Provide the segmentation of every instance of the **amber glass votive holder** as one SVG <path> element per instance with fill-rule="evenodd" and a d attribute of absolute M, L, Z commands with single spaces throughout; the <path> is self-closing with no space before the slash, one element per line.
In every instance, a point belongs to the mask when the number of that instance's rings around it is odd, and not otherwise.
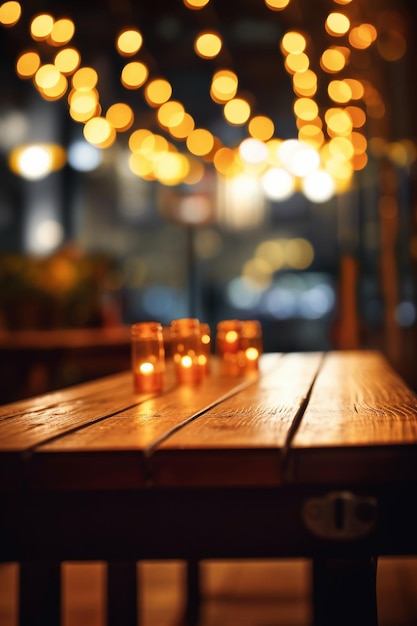
<path fill-rule="evenodd" d="M 210 367 L 211 345 L 211 332 L 209 324 L 205 323 L 200 323 L 199 327 L 200 329 L 200 352 L 198 357 L 198 361 L 203 374 L 206 375 L 210 373 Z"/>
<path fill-rule="evenodd" d="M 263 351 L 262 328 L 260 322 L 257 320 L 245 320 L 241 322 L 241 329 L 240 346 L 245 364 L 245 369 L 250 370 L 259 369 L 259 358 Z"/>
<path fill-rule="evenodd" d="M 236 319 L 224 320 L 218 322 L 216 332 L 216 353 L 220 358 L 223 371 L 227 374 L 237 375 L 241 373 L 245 365 L 245 361 L 241 351 L 240 342 L 241 344 L 241 321 Z"/>
<path fill-rule="evenodd" d="M 183 318 L 171 321 L 171 345 L 173 362 L 178 383 L 183 384 L 183 383 L 194 384 L 200 382 L 203 376 L 201 367 L 199 363 L 199 357 L 201 353 L 200 322 L 195 318 Z"/>
<path fill-rule="evenodd" d="M 132 366 L 134 385 L 134 389 L 136 393 L 143 393 L 158 392 L 163 389 L 165 365 L 165 356 L 162 325 L 158 322 L 153 321 L 136 323 L 131 326 L 131 348 Z"/>

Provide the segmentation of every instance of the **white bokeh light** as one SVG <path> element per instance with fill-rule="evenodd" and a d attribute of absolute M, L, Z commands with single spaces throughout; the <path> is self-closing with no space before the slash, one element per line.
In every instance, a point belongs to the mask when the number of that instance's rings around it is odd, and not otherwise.
<path fill-rule="evenodd" d="M 83 140 L 76 140 L 69 146 L 68 153 L 68 162 L 73 169 L 83 172 L 87 172 L 95 170 L 100 164 L 102 160 L 102 152 L 94 146 Z"/>
<path fill-rule="evenodd" d="M 303 177 L 310 174 L 318 169 L 320 165 L 320 155 L 312 146 L 307 143 L 294 139 L 282 141 L 277 151 L 279 159 L 286 169 L 294 175 L 299 177 Z"/>
<path fill-rule="evenodd" d="M 37 224 L 32 235 L 31 246 L 32 252 L 39 253 L 47 253 L 52 251 L 58 247 L 62 243 L 64 235 L 62 225 L 57 221 L 53 219 L 45 219 Z"/>
<path fill-rule="evenodd" d="M 324 170 L 320 169 L 302 179 L 302 189 L 305 196 L 313 202 L 318 203 L 326 202 L 332 198 L 335 192 L 335 184 L 333 178 Z"/>
<path fill-rule="evenodd" d="M 301 317 L 309 319 L 318 319 L 330 313 L 333 309 L 335 302 L 335 296 L 333 288 L 325 284 L 319 284 L 303 292 L 300 297 L 299 304 L 299 310 Z"/>
<path fill-rule="evenodd" d="M 22 176 L 27 179 L 32 180 L 38 180 L 48 175 L 51 170 L 52 162 L 51 153 L 45 148 L 41 146 L 31 146 L 22 151 L 18 158 L 18 165 Z"/>
<path fill-rule="evenodd" d="M 294 177 L 286 170 L 278 167 L 274 167 L 269 169 L 262 177 L 262 184 L 266 197 L 272 200 L 284 200 L 290 197 L 294 193 L 295 185 Z"/>
<path fill-rule="evenodd" d="M 242 160 L 246 163 L 250 165 L 258 165 L 266 162 L 268 158 L 268 150 L 264 142 L 254 138 L 247 138 L 240 143 L 239 150 L 239 154 Z"/>
<path fill-rule="evenodd" d="M 265 301 L 265 310 L 276 319 L 289 319 L 295 316 L 297 311 L 297 292 L 286 287 L 279 286 L 275 286 L 266 294 Z"/>
<path fill-rule="evenodd" d="M 254 308 L 259 303 L 262 292 L 255 285 L 252 281 L 244 277 L 236 277 L 230 281 L 227 287 L 227 296 L 231 305 L 238 309 L 247 310 Z"/>

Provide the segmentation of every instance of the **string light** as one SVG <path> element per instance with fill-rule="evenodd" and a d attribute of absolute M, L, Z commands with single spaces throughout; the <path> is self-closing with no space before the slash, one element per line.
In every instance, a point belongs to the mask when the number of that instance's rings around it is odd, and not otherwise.
<path fill-rule="evenodd" d="M 384 104 L 378 92 L 369 84 L 365 90 L 363 82 L 353 78 L 332 78 L 327 85 L 328 96 L 334 105 L 321 113 L 314 99 L 318 88 L 318 77 L 307 51 L 307 40 L 301 32 L 287 31 L 280 42 L 286 69 L 292 75 L 293 89 L 296 96 L 293 107 L 300 139 L 321 150 L 336 138 L 342 138 L 350 144 L 351 161 L 355 168 L 365 166 L 367 143 L 363 134 L 352 131 L 363 126 L 368 115 L 377 119 L 385 114 Z M 71 91 L 68 96 L 69 112 L 73 119 L 84 124 L 84 135 L 95 145 L 107 147 L 115 142 L 117 132 L 123 132 L 134 125 L 134 111 L 124 103 L 116 103 L 109 107 L 105 117 L 101 117 L 101 107 L 97 86 L 98 76 L 94 68 L 80 68 L 81 56 L 76 48 L 64 48 L 55 55 L 53 63 L 42 64 L 38 52 L 31 50 L 23 51 L 16 63 L 16 73 L 23 79 L 32 78 L 41 95 L 48 100 L 61 98 L 68 90 L 68 77 L 72 75 Z M 134 60 L 124 65 L 120 78 L 122 85 L 129 90 L 143 88 L 146 103 L 157 110 L 156 118 L 161 127 L 177 141 L 184 141 L 184 146 L 190 153 L 213 163 L 218 172 L 227 175 L 241 171 L 242 165 L 237 157 L 238 151 L 228 149 L 206 129 L 195 129 L 195 122 L 182 103 L 172 99 L 172 85 L 164 78 L 149 79 L 149 69 L 142 61 Z M 262 115 L 252 116 L 250 102 L 238 95 L 239 77 L 228 68 L 214 72 L 210 89 L 210 97 L 223 107 L 224 118 L 230 125 L 241 126 L 247 123 L 248 135 L 255 140 L 268 142 L 274 135 L 273 121 Z M 376 27 L 367 23 L 351 25 L 348 14 L 333 10 L 327 17 L 324 26 L 330 36 L 339 38 L 346 34 L 350 47 L 360 50 L 366 49 L 377 40 Z M 52 47 L 64 46 L 74 37 L 75 25 L 70 18 L 55 19 L 49 12 L 34 16 L 30 23 L 30 35 L 35 42 L 45 42 Z M 348 46 L 334 45 L 324 50 L 320 58 L 320 67 L 325 74 L 339 75 L 349 64 L 350 50 Z M 216 31 L 202 31 L 194 41 L 194 50 L 197 55 L 209 60 L 218 56 L 223 46 L 222 37 Z M 116 49 L 121 56 L 133 56 L 143 47 L 143 36 L 137 28 L 125 28 L 116 36 Z M 4 2 L 0 7 L 0 24 L 10 27 L 19 21 L 21 13 L 20 2 Z M 273 11 L 281 11 L 289 5 L 289 0 L 264 0 L 266 6 Z M 182 0 L 189 10 L 201 10 L 210 0 Z M 367 114 L 361 107 L 352 105 L 350 101 L 364 99 L 367 109 Z M 205 138 L 212 137 L 204 147 L 195 148 L 204 134 Z M 341 5 L 348 5 L 351 0 L 334 0 Z M 96 138 L 97 128 L 101 128 L 102 138 Z M 325 130 L 318 122 L 322 118 L 325 123 Z M 323 132 L 328 134 L 327 144 Z"/>
<path fill-rule="evenodd" d="M 116 48 L 119 53 L 123 56 L 128 56 L 133 55 L 137 53 L 141 47 L 143 42 L 143 37 L 139 30 L 133 29 L 129 29 L 121 32 L 118 36 L 116 42 Z"/>
<path fill-rule="evenodd" d="M 9 27 L 16 25 L 20 19 L 21 15 L 21 7 L 19 2 L 9 1 L 11 2 L 4 2 L 0 7 L 0 24 Z"/>
<path fill-rule="evenodd" d="M 54 22 L 48 40 L 48 44 L 55 46 L 60 46 L 69 43 L 74 35 L 75 31 L 75 26 L 73 21 L 67 18 L 63 18 L 58 20 Z"/>

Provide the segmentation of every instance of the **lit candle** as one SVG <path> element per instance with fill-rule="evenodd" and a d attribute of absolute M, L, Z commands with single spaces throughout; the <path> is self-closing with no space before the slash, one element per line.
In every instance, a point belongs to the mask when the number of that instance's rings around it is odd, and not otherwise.
<path fill-rule="evenodd" d="M 262 332 L 262 328 L 260 322 L 256 320 L 246 320 L 241 322 L 241 330 L 240 345 L 245 361 L 245 368 L 249 370 L 252 369 L 258 369 L 259 365 L 259 358 L 263 351 Z"/>
<path fill-rule="evenodd" d="M 203 374 L 204 375 L 209 374 L 210 370 L 211 339 L 211 335 L 210 326 L 206 323 L 200 323 L 200 352 L 198 356 L 198 362 Z"/>
<path fill-rule="evenodd" d="M 200 325 L 199 320 L 194 318 L 185 318 L 171 321 L 172 355 L 178 383 L 189 383 L 194 384 L 200 382 L 202 378 L 202 370 L 198 359 L 201 352 Z"/>
<path fill-rule="evenodd" d="M 132 367 L 134 383 L 134 389 L 136 393 L 148 393 L 162 391 L 164 379 L 163 381 L 165 366 L 165 358 L 162 327 L 160 323 L 151 321 L 133 324 L 131 328 L 132 348 Z"/>
<path fill-rule="evenodd" d="M 217 323 L 216 342 L 216 352 L 221 358 L 222 370 L 227 374 L 237 375 L 241 373 L 245 364 L 245 360 L 241 352 L 240 346 L 241 334 L 241 320 L 224 320 Z"/>

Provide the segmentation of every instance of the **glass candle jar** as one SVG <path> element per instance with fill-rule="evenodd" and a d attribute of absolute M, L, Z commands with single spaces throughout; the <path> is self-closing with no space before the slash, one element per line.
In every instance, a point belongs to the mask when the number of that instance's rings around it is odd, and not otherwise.
<path fill-rule="evenodd" d="M 145 393 L 162 391 L 163 387 L 165 366 L 165 358 L 162 325 L 154 321 L 149 322 L 142 322 L 133 324 L 131 328 L 131 345 L 132 367 L 134 382 L 134 389 L 136 393 Z"/>
<path fill-rule="evenodd" d="M 172 359 L 172 330 L 170 325 L 165 325 L 162 327 L 163 333 L 163 337 L 165 356 L 166 361 L 168 361 Z"/>
<path fill-rule="evenodd" d="M 222 368 L 225 373 L 232 374 L 239 374 L 244 367 L 245 362 L 242 356 L 240 345 L 241 337 L 241 320 L 224 320 L 217 323 L 216 342 L 216 352 L 221 359 Z"/>
<path fill-rule="evenodd" d="M 200 325 L 199 319 L 191 318 L 184 318 L 171 321 L 171 342 L 172 354 L 177 380 L 180 384 L 185 383 L 198 383 L 202 378 L 202 370 L 199 364 L 199 356 L 201 352 Z"/>
<path fill-rule="evenodd" d="M 240 345 L 245 363 L 245 369 L 258 369 L 259 365 L 259 358 L 263 351 L 262 332 L 262 328 L 260 322 L 256 320 L 245 320 L 241 322 L 241 330 Z"/>
<path fill-rule="evenodd" d="M 200 323 L 199 327 L 200 329 L 200 351 L 198 359 L 201 370 L 204 375 L 208 374 L 210 371 L 211 340 L 211 333 L 209 324 L 205 323 Z"/>

